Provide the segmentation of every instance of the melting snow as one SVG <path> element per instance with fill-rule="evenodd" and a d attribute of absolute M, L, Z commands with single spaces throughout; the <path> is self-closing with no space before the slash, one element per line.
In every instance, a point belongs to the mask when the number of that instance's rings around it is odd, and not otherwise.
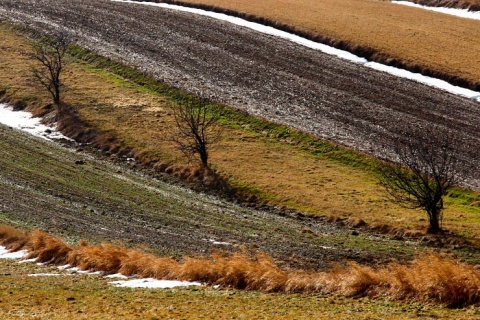
<path fill-rule="evenodd" d="M 34 259 L 27 259 L 19 261 L 18 263 L 22 264 L 23 263 L 34 263 L 36 260 L 36 258 L 32 258 Z"/>
<path fill-rule="evenodd" d="M 28 255 L 28 251 L 24 250 L 17 251 L 15 252 L 11 252 L 4 247 L 2 246 L 0 246 L 0 259 L 12 259 L 12 260 L 16 259 L 20 259 L 24 258 Z"/>
<path fill-rule="evenodd" d="M 476 20 L 480 20 L 480 11 L 471 11 L 467 9 L 448 8 L 444 7 L 434 7 L 421 5 L 417 4 L 407 1 L 391 1 L 392 3 L 402 5 L 433 11 L 442 13 L 452 15 L 463 18 L 473 19 Z"/>
<path fill-rule="evenodd" d="M 374 62 L 370 62 L 364 58 L 359 57 L 351 53 L 309 40 L 296 35 L 292 34 L 267 26 L 262 25 L 258 23 L 250 22 L 240 18 L 229 16 L 225 14 L 212 12 L 200 9 L 185 7 L 163 3 L 139 2 L 128 0 L 111 0 L 116 2 L 133 3 L 140 5 L 146 5 L 160 7 L 168 9 L 192 13 L 217 19 L 241 26 L 266 34 L 289 40 L 293 42 L 322 52 L 331 55 L 356 63 L 361 64 L 367 67 L 394 75 L 400 77 L 420 82 L 429 86 L 433 87 L 480 102 L 480 92 L 475 91 L 452 85 L 445 81 L 425 76 L 405 70 L 388 66 Z"/>
<path fill-rule="evenodd" d="M 157 288 L 162 289 L 178 287 L 197 286 L 202 286 L 202 284 L 198 282 L 192 282 L 169 280 L 159 280 L 151 278 L 137 279 L 130 280 L 134 277 L 129 277 L 119 274 L 114 274 L 105 277 L 108 278 L 115 278 L 128 279 L 109 282 L 117 287 L 140 288 Z M 70 273 L 48 273 L 28 274 L 29 277 L 38 277 L 61 276 L 73 276 L 78 274 L 99 275 L 104 275 L 102 271 L 93 272 L 81 270 L 76 267 L 71 267 L 69 264 L 56 267 L 59 270 L 65 270 Z M 20 259 L 25 258 L 28 254 L 27 250 L 22 250 L 14 252 L 9 252 L 4 246 L 0 246 L 0 259 Z M 21 261 L 22 262 L 34 262 L 35 258 Z"/>
<path fill-rule="evenodd" d="M 211 239 L 203 239 L 205 240 L 212 243 L 212 244 L 217 245 L 228 245 L 226 246 L 232 245 L 231 243 L 227 242 L 215 241 L 217 240 Z"/>
<path fill-rule="evenodd" d="M 46 277 L 51 276 L 71 276 L 74 274 L 67 274 L 51 273 L 39 273 L 37 274 L 28 274 L 29 277 L 33 277 L 48 276 Z"/>
<path fill-rule="evenodd" d="M 127 279 L 132 278 L 135 276 L 131 276 L 131 277 L 123 275 L 119 273 L 115 274 L 107 275 L 106 278 L 115 279 L 115 278 L 118 279 Z"/>
<path fill-rule="evenodd" d="M 60 266 L 59 266 L 56 268 L 60 270 L 64 270 L 70 268 L 72 267 L 68 264 Z"/>
<path fill-rule="evenodd" d="M 176 287 L 195 286 L 200 286 L 203 284 L 196 282 L 175 281 L 171 280 L 159 280 L 151 278 L 143 278 L 145 279 L 126 280 L 122 280 L 111 282 L 110 283 L 118 287 L 139 288 L 158 288 L 163 289 Z"/>
<path fill-rule="evenodd" d="M 59 139 L 63 139 L 73 141 L 73 140 L 63 135 L 57 131 L 53 127 L 46 126 L 40 123 L 41 118 L 33 118 L 31 113 L 22 111 L 13 111 L 13 108 L 4 104 L 0 104 L 0 123 L 8 126 L 13 128 L 21 130 L 38 137 L 48 140 Z"/>

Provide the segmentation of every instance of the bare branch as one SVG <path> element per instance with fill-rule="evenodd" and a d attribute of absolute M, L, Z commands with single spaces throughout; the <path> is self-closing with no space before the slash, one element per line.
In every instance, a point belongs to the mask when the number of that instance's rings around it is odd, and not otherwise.
<path fill-rule="evenodd" d="M 172 108 L 175 120 L 177 132 L 175 132 L 171 139 L 186 156 L 190 160 L 198 156 L 203 166 L 208 167 L 209 154 L 209 150 L 211 146 L 219 141 L 221 134 L 218 125 L 219 114 L 218 110 L 209 106 L 206 101 L 199 100 L 190 101 Z"/>
<path fill-rule="evenodd" d="M 61 89 L 64 85 L 60 77 L 64 67 L 64 57 L 71 42 L 69 36 L 65 33 L 58 33 L 51 37 L 44 37 L 39 41 L 32 45 L 33 52 L 31 53 L 31 57 L 37 61 L 39 65 L 32 68 L 32 74 L 35 80 L 50 93 L 54 102 L 58 106 L 61 101 Z"/>
<path fill-rule="evenodd" d="M 417 208 L 425 210 L 429 218 L 429 232 L 441 232 L 441 219 L 444 206 L 443 198 L 452 187 L 460 183 L 465 169 L 460 166 L 455 147 L 459 145 L 453 135 L 444 129 L 433 127 L 427 132 L 411 129 L 407 131 L 398 139 L 392 143 L 391 148 L 397 156 L 398 163 L 385 163 L 379 169 L 379 177 L 380 183 L 393 201 L 409 208 Z"/>

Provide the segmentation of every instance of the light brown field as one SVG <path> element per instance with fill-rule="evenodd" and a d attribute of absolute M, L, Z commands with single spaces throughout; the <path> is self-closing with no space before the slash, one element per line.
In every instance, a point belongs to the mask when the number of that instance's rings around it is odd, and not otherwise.
<path fill-rule="evenodd" d="M 383 224 L 410 229 L 422 230 L 426 227 L 425 214 L 419 211 L 402 208 L 388 201 L 371 173 L 364 169 L 346 165 L 321 156 L 315 156 L 292 145 L 252 131 L 247 128 L 228 127 L 218 147 L 212 150 L 211 159 L 213 167 L 236 183 L 259 191 L 259 196 L 272 204 L 294 208 L 314 214 L 364 220 L 370 224 Z M 77 62 L 70 64 L 65 74 L 65 81 L 68 86 L 66 101 L 77 109 L 82 120 L 93 127 L 113 135 L 120 142 L 141 152 L 144 157 L 181 164 L 185 164 L 184 158 L 165 137 L 173 122 L 173 117 L 168 111 L 169 102 L 165 98 L 104 71 Z M 31 61 L 23 54 L 29 48 L 25 40 L 15 34 L 6 24 L 0 25 L 2 56 L 0 63 L 0 88 L 7 87 L 7 94 L 12 101 L 19 99 L 29 102 L 33 105 L 45 105 L 50 99 L 41 89 L 34 88 L 28 80 Z M 477 205 L 452 199 L 445 213 L 444 227 L 476 238 L 480 219 L 478 213 L 480 209 Z"/>
<path fill-rule="evenodd" d="M 266 0 L 261 1 L 245 0 L 187 0 L 186 3 L 211 5 L 261 17 L 288 25 L 313 34 L 318 34 L 345 41 L 353 45 L 371 48 L 390 57 L 409 64 L 415 64 L 444 73 L 460 77 L 480 84 L 480 21 L 470 20 L 394 4 L 379 0 Z"/>

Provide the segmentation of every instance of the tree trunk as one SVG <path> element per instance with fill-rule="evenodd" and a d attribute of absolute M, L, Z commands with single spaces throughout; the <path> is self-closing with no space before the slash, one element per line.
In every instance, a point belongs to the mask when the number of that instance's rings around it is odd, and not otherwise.
<path fill-rule="evenodd" d="M 200 156 L 200 157 L 203 167 L 208 167 L 208 154 L 207 147 L 203 140 L 202 139 L 198 139 L 197 143 L 199 144 L 198 152 Z"/>
<path fill-rule="evenodd" d="M 440 216 L 440 211 L 436 210 L 430 210 L 428 211 L 429 221 L 429 226 L 427 230 L 427 233 L 433 234 L 438 233 L 440 233 L 442 230 L 440 226 L 439 218 Z"/>

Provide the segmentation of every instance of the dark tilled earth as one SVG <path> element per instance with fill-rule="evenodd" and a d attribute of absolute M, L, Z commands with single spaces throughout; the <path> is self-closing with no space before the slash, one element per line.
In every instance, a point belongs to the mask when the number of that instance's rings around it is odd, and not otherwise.
<path fill-rule="evenodd" d="M 214 250 L 237 251 L 245 249 L 251 252 L 258 250 L 266 252 L 285 266 L 322 269 L 334 263 L 350 260 L 371 264 L 412 258 L 417 249 L 425 246 L 420 241 L 410 242 L 393 240 L 388 237 L 375 236 L 360 230 L 341 228 L 321 220 L 279 214 L 270 210 L 264 211 L 241 207 L 214 197 L 201 194 L 157 180 L 127 162 L 116 164 L 98 159 L 78 146 L 63 147 L 0 125 L 0 221 L 31 228 L 39 228 L 73 241 L 84 239 L 92 241 L 119 241 L 128 246 L 146 246 L 158 254 L 175 256 L 209 254 Z"/>
<path fill-rule="evenodd" d="M 382 155 L 382 142 L 398 135 L 404 124 L 411 123 L 427 129 L 431 123 L 450 128 L 464 139 L 459 153 L 468 162 L 478 161 L 479 141 L 479 104 L 421 85 L 361 67 L 285 41 L 211 19 L 147 6 L 97 0 L 70 1 L 50 0 L 1 0 L 0 17 L 46 31 L 64 28 L 74 35 L 79 44 L 117 61 L 132 65 L 170 84 L 266 118 L 292 126 L 357 149 Z M 332 262 L 351 260 L 370 263 L 411 257 L 420 243 L 393 240 L 343 228 L 307 218 L 283 217 L 269 211 L 252 210 L 166 184 L 131 170 L 126 166 L 114 166 L 85 154 L 62 149 L 0 126 L 0 219 L 16 224 L 23 223 L 30 227 L 37 227 L 69 237 L 97 240 L 118 240 L 137 245 L 143 243 L 158 253 L 176 255 L 207 253 L 220 246 L 229 251 L 244 247 L 263 250 L 289 266 L 309 268 L 324 268 Z M 478 182 L 479 172 L 472 172 L 470 182 Z M 213 241 L 229 243 L 224 246 Z M 74 164 L 81 159 L 85 164 Z"/>
<path fill-rule="evenodd" d="M 458 147 L 459 157 L 474 168 L 479 168 L 480 140 L 480 104 L 430 87 L 362 67 L 289 42 L 209 18 L 145 5 L 98 0 L 67 1 L 61 0 L 2 0 L 0 4 L 0 17 L 46 31 L 63 28 L 75 36 L 78 43 L 96 52 L 144 71 L 169 84 L 249 112 L 253 114 L 303 130 L 344 145 L 382 157 L 388 157 L 389 152 L 384 146 L 386 142 L 397 138 L 409 124 L 420 129 L 425 135 L 432 134 L 429 128 L 434 124 L 454 132 L 462 142 Z M 473 169 L 468 173 L 466 185 L 480 189 L 480 170 Z"/>

